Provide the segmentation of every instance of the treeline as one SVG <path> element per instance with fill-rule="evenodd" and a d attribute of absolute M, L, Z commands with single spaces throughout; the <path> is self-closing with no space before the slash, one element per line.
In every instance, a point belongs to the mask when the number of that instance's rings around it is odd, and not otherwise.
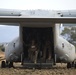
<path fill-rule="evenodd" d="M 68 41 L 76 46 L 76 25 L 75 27 L 71 27 L 67 26 L 69 27 L 64 27 L 64 29 L 61 34 L 65 39 L 66 37 L 66 41 L 67 39 Z"/>
<path fill-rule="evenodd" d="M 0 51 L 3 51 L 4 53 L 5 49 L 3 45 L 2 45 L 0 45 Z"/>

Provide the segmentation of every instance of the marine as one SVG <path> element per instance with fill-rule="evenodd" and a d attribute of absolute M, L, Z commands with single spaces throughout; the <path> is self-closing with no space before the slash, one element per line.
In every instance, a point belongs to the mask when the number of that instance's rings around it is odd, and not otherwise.
<path fill-rule="evenodd" d="M 35 40 L 31 40 L 31 42 L 30 46 L 28 50 L 28 57 L 33 63 L 37 63 L 38 52 L 39 50 L 37 44 Z"/>
<path fill-rule="evenodd" d="M 51 49 L 51 43 L 49 39 L 48 38 L 45 42 L 43 52 L 43 59 L 44 59 L 47 60 L 45 59 L 51 60 L 51 52 L 52 54 Z M 48 55 L 47 53 L 48 51 Z"/>

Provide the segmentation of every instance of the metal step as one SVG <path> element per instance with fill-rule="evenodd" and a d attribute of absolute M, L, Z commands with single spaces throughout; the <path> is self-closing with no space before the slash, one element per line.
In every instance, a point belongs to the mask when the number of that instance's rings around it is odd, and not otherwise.
<path fill-rule="evenodd" d="M 25 63 L 22 65 L 26 68 L 52 68 L 53 64 L 54 63 Z"/>
<path fill-rule="evenodd" d="M 30 61 L 30 60 L 26 58 L 23 63 L 23 66 L 26 68 L 51 68 L 53 65 L 53 60 L 51 59 L 52 60 L 48 60 L 46 59 L 47 60 L 39 59 L 37 61 L 37 63 L 34 63 Z"/>

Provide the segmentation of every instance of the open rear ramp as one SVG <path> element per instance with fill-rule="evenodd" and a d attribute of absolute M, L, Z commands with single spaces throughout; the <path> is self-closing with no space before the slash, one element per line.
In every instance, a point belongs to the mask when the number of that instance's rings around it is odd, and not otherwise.
<path fill-rule="evenodd" d="M 23 55 L 24 53 L 23 60 L 23 64 L 29 67 L 29 66 L 34 67 L 43 66 L 47 67 L 45 66 L 49 66 L 53 65 L 54 61 L 54 38 L 53 27 L 43 27 L 45 28 L 39 27 L 22 27 L 22 33 L 23 47 Z M 29 48 L 32 40 L 35 40 L 35 42 L 38 48 L 38 52 L 37 55 L 34 56 L 33 58 L 31 61 L 31 59 L 29 57 Z M 32 62 L 33 59 L 34 59 L 35 60 L 36 59 L 36 62 L 35 64 L 33 60 Z M 35 57 L 36 57 L 37 56 L 37 57 L 38 58 L 34 58 Z M 32 54 L 33 53 L 30 54 L 31 56 Z M 47 41 L 47 46 L 46 44 Z"/>

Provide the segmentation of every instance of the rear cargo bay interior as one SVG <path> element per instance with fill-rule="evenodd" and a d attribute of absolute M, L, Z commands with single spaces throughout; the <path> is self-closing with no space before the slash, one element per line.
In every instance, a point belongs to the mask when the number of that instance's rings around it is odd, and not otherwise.
<path fill-rule="evenodd" d="M 48 50 L 46 50 L 46 57 L 45 61 L 42 60 L 44 48 L 44 44 L 48 36 L 50 39 L 48 40 L 52 43 L 50 44 L 51 48 L 51 52 L 52 54 L 51 55 L 51 59 L 54 59 L 54 38 L 53 31 L 53 27 L 48 27 L 44 28 L 38 27 L 40 28 L 36 27 L 22 27 L 23 32 L 22 30 L 23 44 L 23 50 L 25 62 L 32 63 L 28 58 L 28 50 L 29 46 L 27 45 L 29 45 L 31 40 L 33 39 L 37 41 L 35 42 L 38 43 L 39 49 L 37 60 L 37 63 L 42 62 L 42 63 L 46 63 L 47 62 L 48 54 Z"/>

